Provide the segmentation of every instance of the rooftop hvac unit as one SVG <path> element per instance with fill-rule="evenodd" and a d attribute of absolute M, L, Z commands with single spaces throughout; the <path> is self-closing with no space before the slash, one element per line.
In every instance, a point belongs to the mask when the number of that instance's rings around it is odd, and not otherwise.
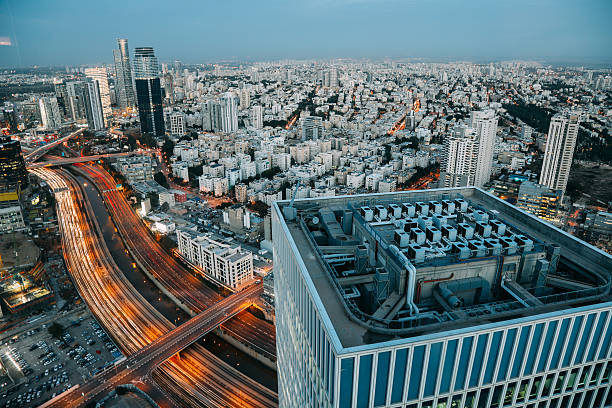
<path fill-rule="evenodd" d="M 443 200 L 442 202 L 442 206 L 443 210 L 447 212 L 449 215 L 454 213 L 455 211 L 455 204 L 453 201 L 449 200 Z"/>
<path fill-rule="evenodd" d="M 417 202 L 416 205 L 416 213 L 424 216 L 428 215 L 429 209 L 429 205 L 423 202 Z"/>
<path fill-rule="evenodd" d="M 473 250 L 476 257 L 482 257 L 486 256 L 487 250 L 482 241 L 476 240 L 473 240 L 469 241 L 468 246 L 471 250 Z"/>
<path fill-rule="evenodd" d="M 506 224 L 498 220 L 492 220 L 488 223 L 491 225 L 492 229 L 496 234 L 500 236 L 504 236 L 506 231 Z"/>
<path fill-rule="evenodd" d="M 424 262 L 425 256 L 425 248 L 417 244 L 414 244 L 414 243 L 409 245 L 407 252 L 408 252 L 408 258 L 412 260 L 416 263 L 420 263 Z"/>
<path fill-rule="evenodd" d="M 516 253 L 518 249 L 518 246 L 516 242 L 510 237 L 501 237 L 499 241 L 502 246 L 505 250 L 507 255 L 512 255 Z"/>
<path fill-rule="evenodd" d="M 401 218 L 402 211 L 400 206 L 396 204 L 390 204 L 388 207 L 388 212 L 389 216 L 393 217 L 397 219 Z"/>
<path fill-rule="evenodd" d="M 534 245 L 532 240 L 523 235 L 517 235 L 516 237 L 515 235 L 515 240 L 519 246 L 523 247 L 523 252 L 527 252 L 532 250 Z"/>
<path fill-rule="evenodd" d="M 459 242 L 455 242 L 454 244 L 453 242 L 452 252 L 458 254 L 459 259 L 466 259 L 470 257 L 471 256 L 471 252 L 467 246 L 463 243 Z"/>
<path fill-rule="evenodd" d="M 398 229 L 394 231 L 394 240 L 397 245 L 401 248 L 407 247 L 409 243 L 410 239 L 410 235 L 406 232 L 400 229 Z"/>
<path fill-rule="evenodd" d="M 418 223 L 414 220 L 407 220 L 404 225 L 404 231 L 409 232 L 410 232 L 410 230 L 414 228 L 418 228 Z"/>
<path fill-rule="evenodd" d="M 431 217 L 425 216 L 419 216 L 417 222 L 419 226 L 422 230 L 425 230 L 428 226 L 432 226 L 433 225 L 433 221 Z"/>
<path fill-rule="evenodd" d="M 487 239 L 484 241 L 486 247 L 490 248 L 491 252 L 491 255 L 501 255 L 502 251 L 502 246 L 499 241 L 499 240 L 490 238 L 492 239 Z"/>
<path fill-rule="evenodd" d="M 387 210 L 384 206 L 380 205 L 376 205 L 375 208 L 375 210 L 376 214 L 381 221 L 387 219 Z"/>
<path fill-rule="evenodd" d="M 424 232 L 420 229 L 419 228 L 415 228 L 410 231 L 410 239 L 420 245 L 424 243 L 425 241 L 426 236 Z"/>
<path fill-rule="evenodd" d="M 429 210 L 434 214 L 441 214 L 442 210 L 442 206 L 440 202 L 434 201 L 430 201 L 429 204 Z"/>
<path fill-rule="evenodd" d="M 466 223 L 461 223 L 459 224 L 458 225 L 458 231 L 459 235 L 460 235 L 466 239 L 472 239 L 474 234 L 474 228 L 470 225 Z"/>
<path fill-rule="evenodd" d="M 447 219 L 445 216 L 441 215 L 435 215 L 432 217 L 433 223 L 433 225 L 437 227 L 437 228 L 441 228 L 442 226 L 447 225 L 448 220 Z"/>
<path fill-rule="evenodd" d="M 475 210 L 472 214 L 475 220 L 475 221 L 480 222 L 484 222 L 484 223 L 488 222 L 489 218 L 489 215 L 485 212 L 481 210 Z"/>
<path fill-rule="evenodd" d="M 468 207 L 468 202 L 462 199 L 455 199 L 454 201 L 456 208 L 459 212 L 466 212 Z"/>
<path fill-rule="evenodd" d="M 433 226 L 426 228 L 426 237 L 429 241 L 434 242 L 440 242 L 441 238 L 441 231 L 437 228 Z"/>
<path fill-rule="evenodd" d="M 370 222 L 374 220 L 373 219 L 374 214 L 373 210 L 366 206 L 360 208 L 360 212 L 362 216 L 366 222 Z"/>
<path fill-rule="evenodd" d="M 404 203 L 403 202 L 402 207 L 405 217 L 414 217 L 415 215 L 415 207 L 413 204 L 409 203 Z"/>
<path fill-rule="evenodd" d="M 476 227 L 476 232 L 481 236 L 484 238 L 487 238 L 491 236 L 492 229 L 490 225 L 488 223 L 482 222 L 477 222 Z"/>
<path fill-rule="evenodd" d="M 447 225 L 445 225 L 441 227 L 442 235 L 450 241 L 455 241 L 457 237 L 457 231 L 453 226 Z"/>

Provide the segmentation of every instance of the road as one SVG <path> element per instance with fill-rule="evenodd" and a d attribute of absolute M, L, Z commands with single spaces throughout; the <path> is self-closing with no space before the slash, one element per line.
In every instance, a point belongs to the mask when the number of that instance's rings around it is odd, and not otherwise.
<path fill-rule="evenodd" d="M 108 173 L 101 166 L 93 165 L 78 165 L 76 169 L 96 185 L 104 200 L 115 224 L 132 256 L 136 259 L 140 266 L 148 272 L 183 305 L 187 307 L 190 315 L 196 315 L 219 300 L 221 296 L 195 275 L 180 264 L 161 247 L 138 216 L 134 212 L 122 193 L 115 188 L 116 183 Z M 275 326 L 260 319 L 252 319 L 245 313 L 236 317 L 237 322 L 224 326 L 225 331 L 231 334 L 257 351 L 262 351 L 264 355 L 275 362 Z"/>
<path fill-rule="evenodd" d="M 61 158 L 54 158 L 50 160 L 43 161 L 30 164 L 27 167 L 28 170 L 31 169 L 43 167 L 48 167 L 59 166 L 77 163 L 82 163 L 86 162 L 95 161 L 106 158 L 112 158 L 128 156 L 133 154 L 133 152 L 123 152 L 121 153 L 112 153 L 95 155 L 87 156 L 71 157 Z"/>
<path fill-rule="evenodd" d="M 55 193 L 58 222 L 62 236 L 62 245 L 66 264 L 79 293 L 97 319 L 126 356 L 130 356 L 176 327 L 142 297 L 127 279 L 112 258 L 101 234 L 89 202 L 84 199 L 80 186 L 66 170 L 42 168 L 31 171 L 48 182 Z M 277 403 L 277 394 L 262 386 L 219 359 L 196 342 L 182 352 L 180 360 L 171 359 L 162 364 L 151 376 L 164 388 L 166 396 L 173 400 L 157 402 L 161 407 L 176 406 L 237 407 L 275 407 Z"/>
<path fill-rule="evenodd" d="M 79 407 L 102 398 L 119 385 L 133 382 L 149 376 L 153 369 L 200 338 L 204 335 L 249 306 L 262 292 L 262 284 L 252 286 L 242 291 L 225 298 L 182 325 L 166 333 L 131 355 L 129 358 L 97 375 L 89 382 L 54 400 L 48 407 Z"/>
<path fill-rule="evenodd" d="M 52 149 L 71 138 L 83 132 L 85 130 L 82 128 L 65 136 L 61 137 L 50 143 L 44 145 L 35 149 L 29 153 L 24 157 L 26 163 L 33 163 Z"/>

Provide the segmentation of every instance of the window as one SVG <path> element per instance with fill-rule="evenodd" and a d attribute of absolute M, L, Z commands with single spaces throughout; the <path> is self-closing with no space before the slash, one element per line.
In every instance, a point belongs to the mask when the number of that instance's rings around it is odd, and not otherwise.
<path fill-rule="evenodd" d="M 533 336 L 528 354 L 526 363 L 524 371 L 524 375 L 532 374 L 533 370 L 533 366 L 534 366 L 539 344 L 541 339 L 544 325 L 544 323 L 540 323 L 535 326 Z"/>
<path fill-rule="evenodd" d="M 402 401 L 403 395 L 404 382 L 406 370 L 406 365 L 407 359 L 408 349 L 401 349 L 396 351 L 394 373 L 391 394 L 391 403 L 397 403 Z"/>
<path fill-rule="evenodd" d="M 516 387 L 517 383 L 516 382 L 508 384 L 504 398 L 503 406 L 506 407 L 511 405 L 513 400 L 514 394 Z"/>
<path fill-rule="evenodd" d="M 554 381 L 555 374 L 551 374 L 547 375 L 545 380 L 541 396 L 543 398 L 549 396 L 551 390 L 553 379 Z"/>
<path fill-rule="evenodd" d="M 377 406 L 386 405 L 387 387 L 389 375 L 390 351 L 385 352 L 379 353 L 378 358 L 376 379 L 375 390 L 374 405 Z"/>
<path fill-rule="evenodd" d="M 518 403 L 524 401 L 527 393 L 527 389 L 529 384 L 529 380 L 522 380 L 520 384 L 517 394 L 516 402 Z"/>
<path fill-rule="evenodd" d="M 490 388 L 485 388 L 480 391 L 480 393 L 478 403 L 478 408 L 487 408 L 488 399 L 490 391 Z"/>
<path fill-rule="evenodd" d="M 467 375 L 467 372 L 473 339 L 473 337 L 465 337 L 462 342 L 461 353 L 459 363 L 457 369 L 454 391 L 460 390 L 464 388 L 465 379 Z"/>
<path fill-rule="evenodd" d="M 497 381 L 502 381 L 506 379 L 507 375 L 508 368 L 514 347 L 514 344 L 517 332 L 517 329 L 510 329 L 507 333 L 503 351 L 499 365 Z M 516 360 L 522 361 L 522 358 L 518 354 L 514 356 Z"/>
<path fill-rule="evenodd" d="M 340 384 L 340 397 L 339 404 L 340 408 L 351 408 L 352 404 L 353 375 L 354 363 L 354 358 L 346 358 L 341 361 Z"/>
<path fill-rule="evenodd" d="M 451 405 L 450 408 L 460 408 L 463 395 L 456 395 L 452 397 Z"/>
<path fill-rule="evenodd" d="M 530 326 L 526 326 L 521 329 L 521 333 L 517 344 L 516 349 L 515 357 L 511 372 L 511 378 L 515 378 L 519 376 L 521 365 L 525 358 L 524 355 L 531 328 Z"/>
<path fill-rule="evenodd" d="M 483 380 L 483 384 L 489 384 L 493 381 L 493 376 L 496 364 L 499 354 L 500 345 L 503 332 L 500 331 L 493 334 L 490 347 L 484 376 Z"/>
<path fill-rule="evenodd" d="M 372 369 L 372 361 L 373 357 L 370 353 L 370 355 L 365 355 L 360 357 L 358 383 L 357 406 L 359 408 L 367 408 L 369 405 L 370 388 L 370 384 Z"/>
<path fill-rule="evenodd" d="M 572 390 L 575 384 L 576 384 L 576 379 L 578 374 L 579 368 L 574 368 L 576 369 L 572 369 L 568 378 L 567 384 L 565 387 L 565 392 Z"/>
<path fill-rule="evenodd" d="M 552 351 L 552 356 L 549 367 L 549 370 L 553 370 L 557 368 L 561 354 L 561 353 L 566 342 L 565 340 L 568 329 L 571 320 L 572 319 L 568 318 L 563 320 L 560 327 L 558 332 L 556 344 L 553 353 Z"/>
<path fill-rule="evenodd" d="M 430 346 L 429 359 L 427 371 L 427 375 L 425 379 L 424 397 L 428 397 L 434 395 L 437 378 L 438 371 L 441 358 L 442 347 L 442 343 L 435 343 Z"/>
<path fill-rule="evenodd" d="M 585 353 L 585 349 L 588 341 L 591 336 L 591 331 L 593 326 L 595 314 L 592 314 L 587 317 L 581 339 L 577 349 L 576 355 L 574 360 L 574 364 L 578 364 L 582 362 Z"/>
<path fill-rule="evenodd" d="M 607 351 L 610 343 L 612 340 L 612 321 L 608 322 L 608 327 L 606 331 L 606 334 L 603 341 L 602 342 L 598 358 L 601 359 L 606 358 Z M 612 392 L 608 394 L 608 395 L 612 395 Z"/>
<path fill-rule="evenodd" d="M 553 395 L 554 393 L 555 395 L 561 392 L 562 388 L 567 372 L 561 372 L 558 377 L 553 391 Z"/>
<path fill-rule="evenodd" d="M 593 340 L 591 343 L 591 345 L 586 357 L 586 361 L 593 361 L 597 348 L 599 341 L 598 341 L 601 337 L 604 326 L 607 319 L 608 313 L 607 311 L 601 313 L 594 332 L 593 335 Z"/>
<path fill-rule="evenodd" d="M 601 385 L 606 384 L 609 382 L 610 375 L 612 371 L 612 361 L 609 361 L 607 364 L 606 368 L 604 370 L 601 381 Z"/>
<path fill-rule="evenodd" d="M 575 345 L 577 341 L 577 337 L 580 330 L 583 319 L 583 316 L 577 316 L 574 321 L 570 335 L 568 339 L 567 345 L 565 353 L 562 364 L 563 367 L 566 367 L 570 365 L 571 356 L 572 356 Z"/>
<path fill-rule="evenodd" d="M 552 343 L 558 323 L 557 321 L 551 321 L 548 325 L 541 352 L 539 362 L 537 368 L 537 372 L 543 372 L 546 367 L 546 363 L 550 355 L 550 351 L 552 348 Z"/>
<path fill-rule="evenodd" d="M 472 365 L 472 369 L 469 383 L 469 387 L 474 387 L 478 385 L 478 383 L 482 368 L 482 364 L 484 357 L 488 336 L 488 334 L 481 334 L 478 339 L 476 350 L 474 356 Z"/>
<path fill-rule="evenodd" d="M 533 381 L 529 394 L 529 400 L 532 400 L 536 398 L 538 394 L 540 386 L 542 382 L 542 377 L 535 377 Z"/>
<path fill-rule="evenodd" d="M 589 382 L 589 386 L 592 386 L 596 384 L 599 379 L 599 376 L 601 372 L 603 365 L 603 363 L 599 363 L 597 364 L 596 364 L 593 370 L 590 381 Z"/>
<path fill-rule="evenodd" d="M 444 358 L 443 368 L 441 378 L 439 390 L 440 393 L 445 393 L 450 391 L 450 386 L 452 377 L 454 370 L 454 363 L 455 361 L 458 343 L 458 339 L 448 341 L 446 350 Z"/>
<path fill-rule="evenodd" d="M 474 406 L 476 394 L 476 391 L 472 391 L 467 394 L 464 406 L 464 408 L 473 408 Z"/>
<path fill-rule="evenodd" d="M 495 387 L 490 405 L 491 408 L 494 408 L 499 407 L 500 398 L 501 398 L 504 386 L 500 385 Z"/>
<path fill-rule="evenodd" d="M 583 369 L 579 379 L 577 389 L 581 389 L 585 387 L 586 381 L 586 379 L 590 371 L 591 367 L 589 366 L 584 366 Z"/>
<path fill-rule="evenodd" d="M 422 345 L 414 348 L 413 355 L 412 366 L 409 380 L 408 399 L 415 399 L 419 397 L 421 379 L 423 372 L 423 366 L 426 346 Z"/>

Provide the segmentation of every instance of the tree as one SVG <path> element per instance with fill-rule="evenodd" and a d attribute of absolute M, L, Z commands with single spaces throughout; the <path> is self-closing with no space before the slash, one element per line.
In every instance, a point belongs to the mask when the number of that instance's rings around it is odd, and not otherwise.
<path fill-rule="evenodd" d="M 167 212 L 169 210 L 169 206 L 168 202 L 164 202 L 161 206 L 160 208 L 162 212 Z"/>
<path fill-rule="evenodd" d="M 169 188 L 169 184 L 165 175 L 161 171 L 154 174 L 154 179 L 157 183 L 166 188 Z"/>
<path fill-rule="evenodd" d="M 161 150 L 163 156 L 166 161 L 173 155 L 174 149 L 175 144 L 168 138 L 166 138 L 162 147 Z"/>
<path fill-rule="evenodd" d="M 64 332 L 64 327 L 60 324 L 56 322 L 54 322 L 48 327 L 48 331 L 53 337 L 58 338 L 60 338 Z"/>

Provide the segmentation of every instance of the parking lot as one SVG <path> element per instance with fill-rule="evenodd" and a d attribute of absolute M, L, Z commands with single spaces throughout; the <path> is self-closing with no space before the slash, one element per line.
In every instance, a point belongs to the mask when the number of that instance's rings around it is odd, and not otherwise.
<path fill-rule="evenodd" d="M 2 366 L 0 370 L 0 407 L 26 407 L 37 406 L 74 385 L 83 382 L 114 361 L 123 357 L 112 341 L 86 310 L 64 316 L 60 316 L 56 320 L 44 319 L 29 324 L 16 334 L 6 333 L 0 340 L 0 359 Z M 54 337 L 49 329 L 54 322 L 60 325 L 54 325 Z"/>

